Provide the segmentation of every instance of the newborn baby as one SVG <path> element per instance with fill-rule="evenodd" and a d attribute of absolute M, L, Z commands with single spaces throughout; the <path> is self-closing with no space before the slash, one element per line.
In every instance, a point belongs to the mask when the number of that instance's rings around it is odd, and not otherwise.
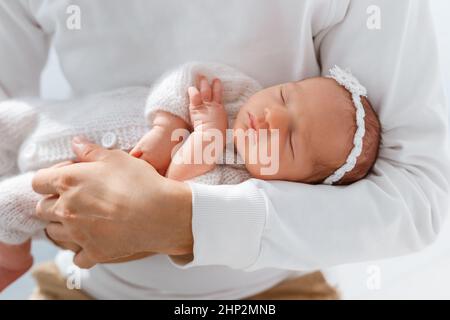
<path fill-rule="evenodd" d="M 314 78 L 264 89 L 253 79 L 230 67 L 218 64 L 188 63 L 162 77 L 147 97 L 146 88 L 134 88 L 112 92 L 90 100 L 90 104 L 75 102 L 71 110 L 59 110 L 57 104 L 37 121 L 34 112 L 23 106 L 25 116 L 20 123 L 8 111 L 9 139 L 15 146 L 24 140 L 18 159 L 21 174 L 0 181 L 0 291 L 24 273 L 32 263 L 28 238 L 46 226 L 31 217 L 39 198 L 31 189 L 31 181 L 34 171 L 66 160 L 72 160 L 74 155 L 70 150 L 70 141 L 75 136 L 83 135 L 105 147 L 128 151 L 132 148 L 131 154 L 152 164 L 161 174 L 173 179 L 211 184 L 236 184 L 251 178 L 292 181 L 315 184 L 349 184 L 363 178 L 370 170 L 376 160 L 380 138 L 380 126 L 376 115 L 365 97 L 365 89 L 349 74 L 336 67 L 331 72 L 331 78 Z M 98 108 L 111 99 L 118 102 L 105 111 Z M 19 137 L 14 129 L 23 127 L 25 123 L 28 130 Z M 141 116 L 145 97 L 147 124 Z M 210 86 L 208 79 L 215 79 Z M 85 110 L 79 110 L 79 106 L 85 106 Z M 5 150 L 0 157 L 11 151 Z"/>
<path fill-rule="evenodd" d="M 193 180 L 198 182 L 214 184 L 230 184 L 239 183 L 251 177 L 268 180 L 282 180 L 314 184 L 320 183 L 345 185 L 358 181 L 366 176 L 376 160 L 380 141 L 380 125 L 377 117 L 366 97 L 366 90 L 353 76 L 337 67 L 332 69 L 330 77 L 319 77 L 279 85 L 262 90 L 256 81 L 229 67 L 215 64 L 193 64 L 185 65 L 165 77 L 153 91 L 147 102 L 147 117 L 153 128 L 130 153 L 149 162 L 162 174 L 177 180 Z M 172 134 L 183 131 L 188 132 L 183 135 Z M 214 80 L 209 84 L 207 76 Z M 240 157 L 234 157 L 235 149 Z M 194 154 L 200 155 L 196 160 Z"/>

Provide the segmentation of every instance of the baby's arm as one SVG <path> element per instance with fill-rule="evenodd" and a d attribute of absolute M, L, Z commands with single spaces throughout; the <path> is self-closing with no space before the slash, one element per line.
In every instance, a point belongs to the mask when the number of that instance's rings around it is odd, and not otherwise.
<path fill-rule="evenodd" d="M 167 177 L 172 179 L 181 181 L 188 180 L 206 173 L 213 169 L 222 155 L 225 144 L 227 121 L 227 115 L 222 103 L 222 85 L 219 79 L 214 80 L 211 88 L 205 77 L 200 77 L 198 83 L 198 87 L 190 87 L 188 91 L 190 102 L 189 111 L 194 130 L 183 145 L 175 154 L 170 165 L 167 173 Z"/>
<path fill-rule="evenodd" d="M 171 161 L 172 151 L 180 141 L 172 141 L 172 134 L 175 130 L 180 129 L 188 130 L 189 126 L 183 119 L 170 113 L 163 111 L 155 112 L 153 119 L 152 128 L 139 142 L 130 154 L 135 157 L 143 159 L 152 165 L 161 175 L 165 175 Z"/>

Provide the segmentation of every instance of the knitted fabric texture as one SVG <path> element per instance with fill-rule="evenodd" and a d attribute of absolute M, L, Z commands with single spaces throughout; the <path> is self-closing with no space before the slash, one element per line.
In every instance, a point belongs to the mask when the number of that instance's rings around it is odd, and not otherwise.
<path fill-rule="evenodd" d="M 19 148 L 25 138 L 35 127 L 37 120 L 37 114 L 35 109 L 31 105 L 31 104 L 24 101 L 16 101 L 11 100 L 4 102 L 0 102 L 0 135 L 1 139 L 0 144 L 0 179 L 5 176 L 9 175 L 16 172 L 16 161 Z"/>
<path fill-rule="evenodd" d="M 45 224 L 31 216 L 40 198 L 31 188 L 31 183 L 33 175 L 32 171 L 48 167 L 60 162 L 73 159 L 74 154 L 71 148 L 71 141 L 76 136 L 83 136 L 98 144 L 104 144 L 104 138 L 113 136 L 116 141 L 109 147 L 127 151 L 134 147 L 139 140 L 149 129 L 143 116 L 146 99 L 148 95 L 148 88 L 142 87 L 135 87 L 121 89 L 64 102 L 52 101 L 28 102 L 6 101 L 1 103 L 0 110 L 0 134 L 2 138 L 0 150 L 0 242 L 19 245 L 44 228 Z M 17 174 L 16 162 L 22 174 Z"/>
<path fill-rule="evenodd" d="M 148 91 L 146 87 L 137 87 L 133 88 L 125 88 L 64 102 L 63 109 L 60 102 L 47 103 L 38 107 L 39 111 L 39 119 L 36 130 L 25 140 L 20 150 L 18 159 L 19 167 L 22 172 L 44 168 L 60 162 L 73 159 L 74 155 L 71 146 L 72 139 L 76 136 L 83 136 L 93 142 L 101 145 L 105 135 L 113 135 L 117 140 L 114 146 L 115 149 L 128 150 L 132 149 L 149 128 L 142 116 Z"/>
<path fill-rule="evenodd" d="M 195 85 L 197 75 L 201 74 L 206 76 L 210 82 L 215 78 L 219 78 L 222 82 L 223 86 L 223 104 L 228 116 L 228 128 L 233 128 L 234 121 L 240 109 L 250 97 L 262 89 L 261 85 L 255 80 L 235 69 L 226 65 L 214 63 L 207 63 L 191 62 L 181 66 L 163 76 L 152 89 L 149 95 L 146 106 L 146 115 L 150 126 L 153 122 L 156 111 L 165 111 L 180 117 L 190 125 L 188 88 Z M 224 164 L 219 164 L 211 171 L 201 176 L 192 179 L 193 182 L 213 185 L 222 184 L 237 184 L 251 178 L 243 163 L 241 158 L 234 152 L 234 148 L 230 147 L 224 151 Z"/>
<path fill-rule="evenodd" d="M 31 216 L 35 210 L 37 203 L 42 197 L 32 190 L 31 184 L 34 173 L 30 172 L 29 173 L 18 175 L 4 180 L 0 182 L 0 242 L 11 244 L 20 244 L 24 242 L 36 233 L 45 227 L 45 223 Z"/>

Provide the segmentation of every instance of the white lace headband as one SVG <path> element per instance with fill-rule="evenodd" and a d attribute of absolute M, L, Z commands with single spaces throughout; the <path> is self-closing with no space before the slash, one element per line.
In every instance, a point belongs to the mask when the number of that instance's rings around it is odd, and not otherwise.
<path fill-rule="evenodd" d="M 361 85 L 357 79 L 348 71 L 343 70 L 337 66 L 336 66 L 330 70 L 330 74 L 327 78 L 332 78 L 345 88 L 351 93 L 353 102 L 356 110 L 356 121 L 357 129 L 353 141 L 354 146 L 349 155 L 344 165 L 338 169 L 322 183 L 327 185 L 331 185 L 341 180 L 344 175 L 354 169 L 356 165 L 357 159 L 360 155 L 362 151 L 363 142 L 363 138 L 365 134 L 365 113 L 361 97 L 367 97 L 367 91 L 365 87 Z"/>

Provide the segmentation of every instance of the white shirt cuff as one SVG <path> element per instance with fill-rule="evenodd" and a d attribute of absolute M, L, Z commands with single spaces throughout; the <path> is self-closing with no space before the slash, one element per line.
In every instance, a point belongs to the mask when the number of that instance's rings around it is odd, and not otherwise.
<path fill-rule="evenodd" d="M 216 265 L 227 266 L 234 269 L 245 269 L 251 266 L 258 259 L 261 248 L 261 240 L 266 221 L 267 205 L 266 197 L 262 191 L 248 181 L 239 185 L 223 185 L 217 186 L 189 183 L 193 196 L 193 209 L 192 228 L 194 240 L 193 257 L 171 257 L 171 261 L 177 266 L 184 269 L 196 266 Z"/>

